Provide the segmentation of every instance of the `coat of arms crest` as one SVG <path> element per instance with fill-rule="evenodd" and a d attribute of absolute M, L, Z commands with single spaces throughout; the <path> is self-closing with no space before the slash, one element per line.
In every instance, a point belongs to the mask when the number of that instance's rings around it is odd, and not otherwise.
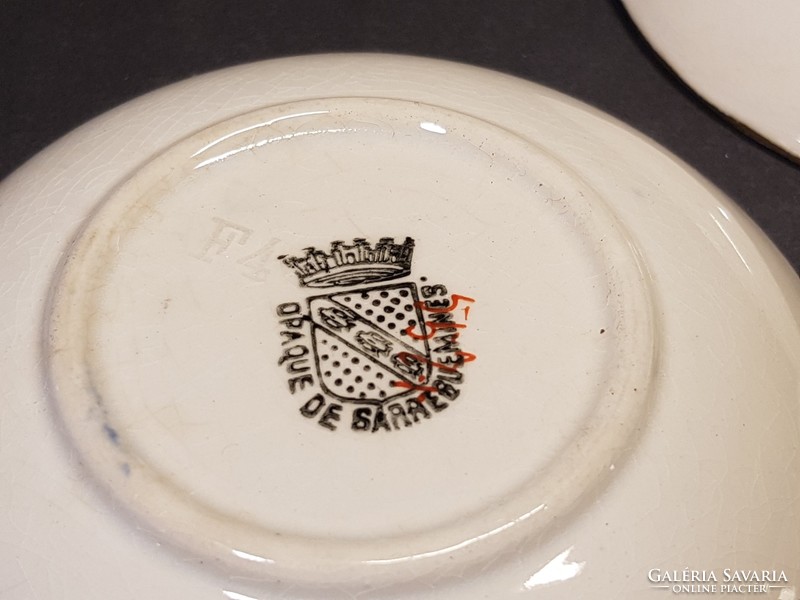
<path fill-rule="evenodd" d="M 395 281 L 410 275 L 415 241 L 408 237 L 400 245 L 391 238 L 382 238 L 374 245 L 359 237 L 349 244 L 339 241 L 333 242 L 329 252 L 307 247 L 303 257 L 280 255 L 280 260 L 294 271 L 301 286 L 328 291 L 306 298 L 306 311 L 297 303 L 285 303 L 277 310 L 286 328 L 282 335 L 297 344 L 285 350 L 291 390 L 318 387 L 320 391 L 302 406 L 301 413 L 309 417 L 320 417 L 319 423 L 329 429 L 335 429 L 345 405 L 353 405 L 351 427 L 356 430 L 390 430 L 412 425 L 447 406 L 447 400 L 455 400 L 462 377 L 460 368 L 475 356 L 460 351 L 457 339 L 465 324 L 454 322 L 452 312 L 459 299 L 473 302 L 470 298 L 459 296 L 443 299 L 447 292 L 443 285 L 422 286 L 422 300 L 416 283 Z M 298 341 L 307 338 L 306 346 Z"/>

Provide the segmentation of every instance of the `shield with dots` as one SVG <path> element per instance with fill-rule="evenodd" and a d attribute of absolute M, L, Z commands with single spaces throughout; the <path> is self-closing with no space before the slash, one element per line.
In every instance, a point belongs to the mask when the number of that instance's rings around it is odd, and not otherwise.
<path fill-rule="evenodd" d="M 431 369 L 427 332 L 418 298 L 416 286 L 411 282 L 393 285 L 365 288 L 312 297 L 308 299 L 312 330 L 312 338 L 316 367 L 323 389 L 330 395 L 346 402 L 369 404 L 378 404 L 417 391 L 429 381 Z"/>

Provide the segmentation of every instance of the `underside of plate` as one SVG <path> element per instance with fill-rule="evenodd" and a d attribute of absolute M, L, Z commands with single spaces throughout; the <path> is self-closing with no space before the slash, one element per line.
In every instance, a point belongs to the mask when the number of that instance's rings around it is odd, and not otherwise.
<path fill-rule="evenodd" d="M 0 384 L 0 596 L 9 598 L 255 600 L 400 600 L 640 598 L 665 594 L 664 581 L 684 572 L 769 574 L 767 595 L 796 598 L 799 553 L 800 427 L 800 279 L 739 208 L 662 148 L 597 111 L 526 81 L 462 65 L 407 57 L 349 55 L 304 57 L 246 65 L 199 77 L 148 95 L 95 120 L 47 150 L 0 186 L 0 348 L 4 371 Z"/>
<path fill-rule="evenodd" d="M 102 203 L 74 243 L 57 277 L 45 351 L 54 397 L 66 431 L 98 483 L 142 525 L 179 550 L 251 576 L 316 584 L 375 583 L 446 574 L 533 540 L 555 524 L 605 481 L 635 439 L 645 413 L 656 343 L 648 284 L 631 240 L 599 195 L 544 150 L 491 123 L 436 106 L 385 99 L 331 98 L 270 107 L 209 127 L 173 147 L 137 171 Z"/>

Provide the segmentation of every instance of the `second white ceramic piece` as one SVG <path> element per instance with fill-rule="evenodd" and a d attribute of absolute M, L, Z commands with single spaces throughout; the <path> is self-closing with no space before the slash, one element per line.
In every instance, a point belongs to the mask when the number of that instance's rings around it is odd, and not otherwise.
<path fill-rule="evenodd" d="M 699 2 L 688 0 L 623 0 L 628 12 L 651 44 L 684 81 L 718 109 L 779 148 L 795 157 L 800 157 L 800 115 L 797 109 L 797 100 L 800 95 L 800 55 L 796 48 L 797 26 L 800 21 L 800 5 L 792 0 L 772 0 L 766 3 L 756 3 L 745 0 L 711 0 Z"/>

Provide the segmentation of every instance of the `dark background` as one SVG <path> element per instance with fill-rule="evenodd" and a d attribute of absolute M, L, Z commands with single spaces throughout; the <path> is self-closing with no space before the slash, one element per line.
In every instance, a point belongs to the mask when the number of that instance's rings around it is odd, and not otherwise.
<path fill-rule="evenodd" d="M 392 52 L 448 59 L 496 69 L 558 89 L 616 116 L 672 150 L 732 197 L 772 238 L 794 266 L 800 271 L 800 166 L 753 141 L 682 84 L 657 57 L 633 26 L 621 5 L 613 0 L 328 0 L 216 0 L 64 1 L 6 0 L 0 4 L 0 54 L 2 58 L 0 179 L 59 137 L 93 117 L 139 95 L 190 76 L 233 65 L 279 56 L 338 51 Z"/>

